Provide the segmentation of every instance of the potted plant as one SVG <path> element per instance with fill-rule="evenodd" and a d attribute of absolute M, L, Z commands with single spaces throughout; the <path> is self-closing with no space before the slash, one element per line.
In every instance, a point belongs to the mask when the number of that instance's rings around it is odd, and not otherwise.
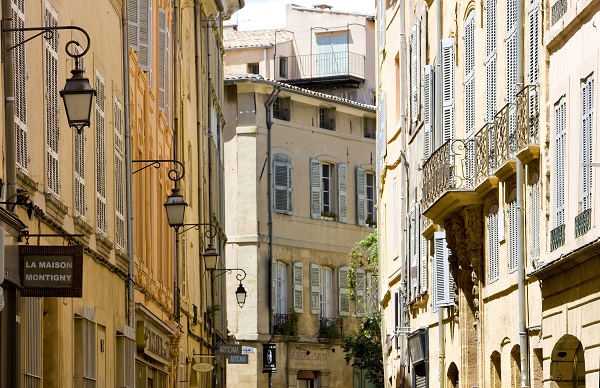
<path fill-rule="evenodd" d="M 331 212 L 323 211 L 321 213 L 321 219 L 330 221 L 334 221 L 337 220 L 337 214 Z"/>
<path fill-rule="evenodd" d="M 377 226 L 377 222 L 372 220 L 372 218 L 371 220 L 370 218 L 366 220 L 366 225 L 368 225 L 370 227 L 375 227 Z"/>
<path fill-rule="evenodd" d="M 291 307 L 289 310 L 282 328 L 283 335 L 289 336 L 293 336 L 298 334 L 298 328 L 299 314 Z"/>

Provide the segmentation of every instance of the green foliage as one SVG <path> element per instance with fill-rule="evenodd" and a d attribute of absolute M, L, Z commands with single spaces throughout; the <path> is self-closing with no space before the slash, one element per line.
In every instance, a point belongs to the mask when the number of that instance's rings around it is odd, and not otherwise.
<path fill-rule="evenodd" d="M 321 213 L 321 217 L 332 218 L 335 220 L 337 220 L 337 214 L 331 212 L 323 211 Z"/>
<path fill-rule="evenodd" d="M 292 308 L 290 308 L 284 324 L 282 329 L 283 331 L 283 335 L 290 336 L 297 335 L 298 329 L 299 313 Z"/>
<path fill-rule="evenodd" d="M 345 354 L 345 360 L 353 366 L 361 369 L 365 371 L 367 379 L 377 387 L 384 387 L 384 379 L 383 354 L 381 340 L 381 314 L 377 313 L 364 318 L 359 329 L 352 332 L 347 336 L 343 336 L 342 341 L 342 348 Z"/>
<path fill-rule="evenodd" d="M 361 268 L 376 274 L 378 273 L 378 264 L 377 231 L 376 229 L 364 239 L 356 243 L 349 254 L 348 279 L 348 294 L 351 300 L 355 300 L 356 276 L 356 269 Z"/>

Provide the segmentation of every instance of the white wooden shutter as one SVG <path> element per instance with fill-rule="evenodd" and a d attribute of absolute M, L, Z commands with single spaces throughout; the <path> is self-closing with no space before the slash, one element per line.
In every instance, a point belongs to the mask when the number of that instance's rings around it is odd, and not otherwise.
<path fill-rule="evenodd" d="M 496 17 L 496 0 L 486 0 L 485 9 L 486 13 L 485 23 L 486 21 L 486 59 L 485 63 L 486 69 L 486 122 L 493 122 L 496 111 L 497 98 L 496 83 L 497 85 L 496 70 L 496 45 L 497 40 Z"/>
<path fill-rule="evenodd" d="M 85 136 L 86 132 L 81 132 L 75 131 L 75 204 L 75 215 L 85 218 L 86 214 L 85 193 Z"/>
<path fill-rule="evenodd" d="M 311 314 L 319 314 L 320 312 L 321 285 L 320 266 L 314 263 L 310 263 L 310 289 L 311 295 L 310 310 Z"/>
<path fill-rule="evenodd" d="M 139 47 L 139 11 L 140 3 L 145 0 L 128 0 L 127 12 L 128 14 L 128 40 L 129 45 L 133 50 L 137 51 Z"/>
<path fill-rule="evenodd" d="M 529 71 L 528 75 L 530 84 L 535 85 L 539 83 L 539 55 L 540 35 L 539 0 L 529 0 Z"/>
<path fill-rule="evenodd" d="M 295 311 L 299 313 L 303 312 L 303 262 L 293 262 L 293 281 L 294 285 L 293 296 L 293 306 Z"/>
<path fill-rule="evenodd" d="M 383 160 L 386 155 L 387 145 L 387 136 L 386 132 L 387 127 L 386 122 L 386 93 L 381 93 L 380 96 L 378 110 L 377 109 L 378 117 L 377 116 L 378 124 L 379 129 L 377 133 L 379 150 L 379 158 L 378 163 L 381 169 L 383 166 Z"/>
<path fill-rule="evenodd" d="M 593 129 L 594 125 L 593 116 L 593 106 L 594 100 L 593 96 L 594 88 L 594 80 L 592 75 L 581 83 L 581 102 L 582 106 L 581 113 L 581 126 L 582 130 L 581 155 L 581 163 L 592 163 L 593 147 Z M 581 196 L 582 210 L 587 210 L 592 208 L 592 194 L 593 190 L 592 183 L 592 166 L 581 167 Z"/>
<path fill-rule="evenodd" d="M 429 65 L 425 65 L 423 69 L 423 110 L 424 132 L 424 158 L 428 159 L 432 152 L 433 138 L 433 117 L 434 107 L 433 103 L 434 97 L 434 77 L 433 66 Z"/>
<path fill-rule="evenodd" d="M 277 312 L 277 289 L 278 267 L 278 263 L 280 263 L 276 260 L 272 260 L 271 273 L 271 302 L 272 312 L 273 310 L 276 314 Z"/>
<path fill-rule="evenodd" d="M 498 223 L 498 205 L 493 205 L 490 209 L 488 216 L 488 250 L 487 254 L 488 258 L 488 279 L 491 283 L 499 279 L 499 246 Z"/>
<path fill-rule="evenodd" d="M 163 9 L 159 9 L 158 16 L 158 104 L 160 109 L 166 112 L 166 85 L 168 81 L 168 75 L 167 71 L 168 67 L 168 34 L 166 22 L 167 20 L 166 11 Z"/>
<path fill-rule="evenodd" d="M 146 71 L 151 71 L 152 47 L 152 5 L 152 0 L 139 0 L 139 17 L 138 58 L 139 67 Z"/>
<path fill-rule="evenodd" d="M 474 131 L 475 127 L 475 78 L 474 74 L 475 66 L 475 27 L 474 18 L 475 12 L 471 11 L 465 23 L 465 76 L 465 83 L 464 87 L 465 95 L 465 131 L 467 136 L 471 135 Z"/>
<path fill-rule="evenodd" d="M 365 295 L 367 278 L 364 270 L 360 268 L 356 268 L 355 298 L 356 310 L 356 316 L 364 316 L 366 311 L 366 300 Z"/>
<path fill-rule="evenodd" d="M 322 177 L 321 162 L 316 159 L 310 159 L 310 179 L 311 195 L 310 199 L 311 203 L 311 218 L 320 218 L 321 214 L 321 207 L 322 197 L 321 187 Z"/>
<path fill-rule="evenodd" d="M 287 281 L 287 266 L 285 263 L 277 261 L 277 277 L 276 288 L 277 304 L 277 308 L 276 312 L 280 314 L 288 314 L 287 295 L 288 286 Z"/>
<path fill-rule="evenodd" d="M 367 199 L 366 192 L 366 173 L 364 169 L 357 167 L 356 170 L 356 176 L 357 198 L 357 221 L 358 225 L 366 225 L 366 211 L 367 206 L 366 199 Z"/>
<path fill-rule="evenodd" d="M 454 106 L 455 90 L 455 38 L 448 38 L 441 41 L 442 49 L 442 130 L 443 134 L 442 143 L 454 138 L 454 115 L 455 110 Z"/>
<path fill-rule="evenodd" d="M 115 223 L 115 239 L 117 247 L 122 250 L 126 250 L 125 215 L 125 191 L 124 187 L 125 177 L 124 150 L 123 115 L 122 103 L 115 97 L 114 100 L 114 121 L 115 143 L 115 210 L 116 214 Z"/>
<path fill-rule="evenodd" d="M 348 295 L 348 266 L 338 267 L 338 300 L 339 316 L 350 316 L 350 299 Z"/>
<path fill-rule="evenodd" d="M 60 193 L 59 160 L 59 120 L 60 112 L 58 84 L 58 34 L 54 34 L 50 39 L 44 39 L 44 52 L 45 74 L 46 79 L 45 86 L 46 118 L 45 116 L 46 130 L 46 160 L 47 192 L 59 197 Z M 54 27 L 58 26 L 58 17 L 56 13 L 49 4 L 46 4 L 45 15 L 45 26 Z"/>
<path fill-rule="evenodd" d="M 276 154 L 273 163 L 273 186 L 274 184 L 273 208 L 275 212 L 280 212 L 290 214 L 292 210 L 291 201 L 291 195 L 292 191 L 291 184 L 291 159 L 288 155 L 282 154 Z"/>
<path fill-rule="evenodd" d="M 413 124 L 417 122 L 418 114 L 418 94 L 417 90 L 418 68 L 418 33 L 418 29 L 416 25 L 414 25 L 411 33 L 409 46 L 410 48 L 410 78 L 409 76 L 410 84 L 410 93 L 411 121 Z"/>
<path fill-rule="evenodd" d="M 385 48 L 385 34 L 386 28 L 385 23 L 386 1 L 387 0 L 379 0 L 379 52 L 383 52 Z"/>
<path fill-rule="evenodd" d="M 536 172 L 532 174 L 530 192 L 530 209 L 529 213 L 530 217 L 530 236 L 531 240 L 530 247 L 530 252 L 531 260 L 538 260 L 540 251 L 540 208 L 539 177 L 538 173 Z"/>
<path fill-rule="evenodd" d="M 514 102 L 516 97 L 517 67 L 517 25 L 516 21 L 517 9 L 517 0 L 507 0 L 506 5 L 506 15 L 507 19 L 506 32 L 506 93 L 508 102 Z"/>
<path fill-rule="evenodd" d="M 428 248 L 428 241 L 423 235 L 419 235 L 420 242 L 421 246 L 420 265 L 420 293 L 424 294 L 427 293 L 428 287 L 428 261 L 429 257 Z"/>
<path fill-rule="evenodd" d="M 435 309 L 443 307 L 454 306 L 453 287 L 453 280 L 450 272 L 448 259 L 449 253 L 445 237 L 445 232 L 436 232 L 434 235 L 435 248 L 434 263 L 434 305 Z"/>
<path fill-rule="evenodd" d="M 426 6 L 420 18 L 419 29 L 419 51 L 417 61 L 417 70 L 419 73 L 417 81 L 418 82 L 417 89 L 418 87 L 420 110 L 420 118 L 423 119 L 422 115 L 423 113 L 423 92 L 424 70 L 424 66 L 426 62 L 427 44 L 427 8 Z"/>
<path fill-rule="evenodd" d="M 337 164 L 338 178 L 338 211 L 339 221 L 344 223 L 347 222 L 347 168 L 346 164 Z"/>
<path fill-rule="evenodd" d="M 398 222 L 398 215 L 397 192 L 397 181 L 395 176 L 392 182 L 392 205 L 391 203 L 392 209 L 392 240 L 393 256 L 398 258 L 398 226 L 397 228 Z"/>
<path fill-rule="evenodd" d="M 517 230 L 520 226 L 517 223 L 517 215 L 516 196 L 508 204 L 509 231 L 509 272 L 516 271 L 518 263 L 517 250 L 517 245 L 520 243 L 517 239 Z"/>
<path fill-rule="evenodd" d="M 410 273 L 409 294 L 409 298 L 411 301 L 415 299 L 418 293 L 418 260 L 417 251 L 418 253 L 417 244 L 417 222 L 416 211 L 417 213 L 416 203 L 413 202 L 410 208 L 409 213 L 409 247 Z"/>
<path fill-rule="evenodd" d="M 29 159 L 28 150 L 27 98 L 27 76 L 22 73 L 27 70 L 25 44 L 12 49 L 13 61 L 13 73 L 16 75 L 13 77 L 14 97 L 15 134 L 16 142 L 16 158 L 17 166 L 26 172 L 28 168 Z M 12 28 L 25 28 L 25 1 L 12 1 Z M 11 42 L 13 46 L 26 39 L 24 30 L 11 33 Z M 22 76 L 15 76 L 20 74 Z"/>
<path fill-rule="evenodd" d="M 566 99 L 564 96 L 555 107 L 555 128 L 556 132 L 555 141 L 555 166 L 556 170 L 555 191 L 555 227 L 557 227 L 565 224 L 565 180 L 566 148 Z"/>
<path fill-rule="evenodd" d="M 106 149 L 105 134 L 106 130 L 105 125 L 105 102 L 106 98 L 105 85 L 105 81 L 100 72 L 96 68 L 96 90 L 95 109 L 96 161 L 96 225 L 99 232 L 106 235 L 107 231 L 106 204 Z"/>

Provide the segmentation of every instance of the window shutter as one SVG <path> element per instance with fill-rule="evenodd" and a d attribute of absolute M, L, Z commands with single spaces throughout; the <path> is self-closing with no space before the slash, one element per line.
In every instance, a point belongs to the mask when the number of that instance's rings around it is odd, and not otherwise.
<path fill-rule="evenodd" d="M 418 292 L 418 274 L 417 237 L 416 214 L 416 203 L 413 202 L 409 212 L 409 240 L 410 274 L 409 294 L 409 298 L 411 301 L 415 299 Z"/>
<path fill-rule="evenodd" d="M 442 307 L 449 307 L 454 305 L 453 288 L 453 280 L 450 272 L 448 259 L 449 253 L 445 237 L 445 232 L 434 232 L 435 248 L 434 271 L 435 275 L 434 284 L 434 305 L 435 309 Z"/>
<path fill-rule="evenodd" d="M 60 197 L 59 166 L 59 115 L 58 68 L 58 34 L 54 34 L 50 39 L 44 39 L 45 77 L 46 75 L 45 89 L 46 115 L 45 119 L 46 127 L 46 156 L 47 192 L 53 194 L 57 197 Z M 45 17 L 45 26 L 54 27 L 58 26 L 58 18 L 56 12 L 51 8 L 49 4 L 46 4 Z"/>
<path fill-rule="evenodd" d="M 339 299 L 338 297 L 339 315 L 342 316 L 350 316 L 350 299 L 348 295 L 348 267 L 345 266 L 338 269 L 338 291 Z"/>
<path fill-rule="evenodd" d="M 454 112 L 455 74 L 455 39 L 453 38 L 442 39 L 441 46 L 442 44 L 442 117 L 443 143 L 454 138 Z"/>
<path fill-rule="evenodd" d="M 593 147 L 593 99 L 594 79 L 590 75 L 581 85 L 581 122 L 582 132 L 581 153 L 582 163 L 592 163 Z M 582 196 L 581 200 L 582 206 L 582 210 L 586 210 L 591 209 L 592 199 L 592 166 L 581 167 L 581 190 Z"/>
<path fill-rule="evenodd" d="M 139 0 L 139 24 L 138 47 L 139 45 L 138 60 L 139 66 L 146 71 L 151 71 L 151 55 L 152 42 L 151 38 L 152 34 L 152 27 L 151 23 L 152 17 L 152 10 L 151 8 L 152 0 Z"/>
<path fill-rule="evenodd" d="M 75 211 L 76 215 L 85 218 L 86 214 L 85 197 L 85 132 L 80 133 L 76 132 L 75 135 Z"/>
<path fill-rule="evenodd" d="M 531 240 L 530 248 L 531 260 L 539 260 L 540 236 L 540 208 L 539 177 L 537 173 L 533 173 L 532 176 L 532 182 L 530 190 L 530 212 L 529 210 L 530 218 Z"/>
<path fill-rule="evenodd" d="M 397 192 L 397 182 L 395 176 L 392 182 L 392 205 L 391 203 L 392 209 L 392 232 L 393 256 L 396 257 L 398 256 L 398 215 Z"/>
<path fill-rule="evenodd" d="M 366 285 L 366 281 L 367 277 L 365 275 L 365 271 L 360 268 L 356 268 L 356 282 L 355 291 L 356 299 L 355 297 L 356 309 L 356 316 L 364 316 L 366 311 L 366 301 L 365 297 Z"/>
<path fill-rule="evenodd" d="M 123 116 L 122 105 L 119 100 L 115 96 L 114 103 L 115 156 L 115 205 L 116 217 L 115 222 L 116 246 L 123 250 L 126 250 L 125 239 L 125 192 L 124 187 L 125 175 L 124 152 Z"/>
<path fill-rule="evenodd" d="M 428 241 L 423 235 L 419 235 L 421 245 L 420 266 L 420 293 L 424 294 L 427 293 L 428 285 L 428 257 L 429 259 L 428 250 Z"/>
<path fill-rule="evenodd" d="M 320 312 L 321 285 L 320 266 L 314 263 L 310 263 L 310 276 L 311 298 L 310 306 L 311 314 L 319 314 Z"/>
<path fill-rule="evenodd" d="M 277 289 L 278 263 L 280 263 L 276 260 L 272 260 L 271 275 L 271 303 L 272 311 L 277 312 Z"/>
<path fill-rule="evenodd" d="M 428 159 L 432 152 L 432 143 L 433 115 L 434 79 L 433 66 L 429 65 L 425 65 L 423 69 L 423 110 L 424 132 L 424 158 Z"/>
<path fill-rule="evenodd" d="M 128 14 L 128 35 L 129 45 L 133 50 L 137 51 L 139 47 L 139 9 L 140 3 L 144 0 L 128 0 L 127 12 Z"/>
<path fill-rule="evenodd" d="M 419 73 L 417 81 L 418 83 L 419 100 L 420 108 L 423 103 L 423 99 L 422 92 L 423 94 L 424 66 L 425 62 L 426 64 L 427 40 L 427 8 L 426 6 L 421 16 L 419 27 L 419 54 L 417 60 L 417 70 Z M 420 115 L 422 115 L 423 111 L 421 107 Z M 423 117 L 421 116 L 421 120 Z"/>
<path fill-rule="evenodd" d="M 96 154 L 96 225 L 99 232 L 106 235 L 107 231 L 106 206 L 106 153 L 105 134 L 106 130 L 105 125 L 105 102 L 106 98 L 105 87 L 105 80 L 96 68 L 96 85 L 95 114 Z"/>
<path fill-rule="evenodd" d="M 496 111 L 496 93 L 496 42 L 497 38 L 496 21 L 496 0 L 486 0 L 485 11 L 486 9 L 486 60 L 485 64 L 486 68 L 486 122 L 493 122 Z"/>
<path fill-rule="evenodd" d="M 357 193 L 357 221 L 358 225 L 365 225 L 366 223 L 366 174 L 364 169 L 357 167 L 356 171 Z"/>
<path fill-rule="evenodd" d="M 475 29 L 474 16 L 475 12 L 471 11 L 465 23 L 465 106 L 465 129 L 467 137 L 474 132 L 475 126 L 475 78 L 474 74 L 475 64 Z"/>
<path fill-rule="evenodd" d="M 310 159 L 310 167 L 311 201 L 311 218 L 320 218 L 321 212 L 321 185 L 322 179 L 321 162 L 316 159 Z"/>
<path fill-rule="evenodd" d="M 294 287 L 293 296 L 294 304 L 293 304 L 295 312 L 302 313 L 303 311 L 303 262 L 293 262 L 293 275 Z"/>
<path fill-rule="evenodd" d="M 555 124 L 556 136 L 555 141 L 556 145 L 555 156 L 556 175 L 555 190 L 555 228 L 565 224 L 565 179 L 566 145 L 566 99 L 564 96 L 555 107 Z"/>
<path fill-rule="evenodd" d="M 509 269 L 511 272 L 516 270 L 518 265 L 517 248 L 517 244 L 519 243 L 517 239 L 517 229 L 520 225 L 517 225 L 517 218 L 516 197 L 508 203 L 509 223 Z"/>
<path fill-rule="evenodd" d="M 17 166 L 27 172 L 29 163 L 28 148 L 27 104 L 27 76 L 13 76 L 14 98 L 15 133 L 16 143 L 16 158 Z M 16 2 L 12 0 L 12 28 L 25 28 L 25 1 L 20 1 Z M 14 74 L 21 74 L 27 68 L 26 63 L 26 57 L 25 44 L 14 48 L 13 53 L 13 64 L 12 68 Z M 25 31 L 18 31 L 11 34 L 11 42 L 13 46 L 25 40 Z"/>
<path fill-rule="evenodd" d="M 385 48 L 385 18 L 386 4 L 386 0 L 379 0 L 379 52 L 383 52 Z"/>
<path fill-rule="evenodd" d="M 517 0 L 507 0 L 506 6 L 507 8 L 506 14 L 507 16 L 506 36 L 506 93 L 508 102 L 514 102 L 516 95 L 517 57 L 517 27 L 516 23 L 517 5 Z"/>
<path fill-rule="evenodd" d="M 418 53 L 418 29 L 415 24 L 410 38 L 410 93 L 411 102 L 410 100 L 411 112 L 411 120 L 413 124 L 417 122 L 418 110 L 418 94 L 417 90 L 418 68 L 418 59 L 417 61 Z"/>
<path fill-rule="evenodd" d="M 490 209 L 488 216 L 488 261 L 488 278 L 490 283 L 499 279 L 499 247 L 498 224 L 498 206 L 494 204 Z"/>
<path fill-rule="evenodd" d="M 381 169 L 383 166 L 383 159 L 386 155 L 387 140 L 386 127 L 386 93 L 381 93 L 380 95 L 378 111 L 378 122 L 379 130 L 377 134 L 378 135 L 379 157 L 378 163 Z"/>
<path fill-rule="evenodd" d="M 338 207 L 339 207 L 338 211 L 339 221 L 344 223 L 347 222 L 347 169 L 346 164 L 338 164 Z"/>
<path fill-rule="evenodd" d="M 401 292 L 394 292 L 394 326 L 393 330 L 395 339 L 395 348 L 398 349 L 400 341 L 399 339 L 400 335 L 399 330 L 400 332 L 400 323 L 401 319 L 400 319 L 402 311 L 401 298 Z"/>
<path fill-rule="evenodd" d="M 536 85 L 539 81 L 539 54 L 538 50 L 539 44 L 539 31 L 540 27 L 539 16 L 539 7 L 538 0 L 530 0 L 529 3 L 529 75 L 529 84 Z"/>
<path fill-rule="evenodd" d="M 292 209 L 291 202 L 291 158 L 284 154 L 276 154 L 274 158 L 273 176 L 274 192 L 273 203 L 274 211 L 290 214 Z"/>
<path fill-rule="evenodd" d="M 287 314 L 288 310 L 287 303 L 287 292 L 288 288 L 287 279 L 287 265 L 281 262 L 277 262 L 277 281 L 276 286 L 277 304 L 277 308 L 276 312 L 280 314 Z"/>
<path fill-rule="evenodd" d="M 167 71 L 168 61 L 168 42 L 166 20 L 166 11 L 163 9 L 159 9 L 158 16 L 158 102 L 160 110 L 166 111 L 166 85 L 168 81 L 168 75 Z"/>

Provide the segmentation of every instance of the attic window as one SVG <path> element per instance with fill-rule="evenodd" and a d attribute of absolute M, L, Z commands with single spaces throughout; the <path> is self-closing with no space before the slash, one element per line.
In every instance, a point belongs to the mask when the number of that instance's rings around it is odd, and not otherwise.
<path fill-rule="evenodd" d="M 324 129 L 335 130 L 335 108 L 329 108 L 319 107 L 319 127 Z"/>
<path fill-rule="evenodd" d="M 251 74 L 260 74 L 259 69 L 259 63 L 248 63 L 247 68 L 248 73 Z"/>

